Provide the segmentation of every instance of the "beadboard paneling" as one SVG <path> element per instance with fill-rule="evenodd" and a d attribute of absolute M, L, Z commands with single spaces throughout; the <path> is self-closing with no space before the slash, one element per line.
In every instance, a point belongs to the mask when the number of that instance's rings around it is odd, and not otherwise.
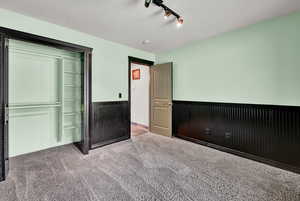
<path fill-rule="evenodd" d="M 119 102 L 93 102 L 92 109 L 92 123 L 91 142 L 91 148 L 95 148 L 130 138 L 129 125 L 129 108 L 128 101 L 121 101 Z"/>
<path fill-rule="evenodd" d="M 299 158 L 300 152 L 300 107 L 241 104 L 214 103 L 198 102 L 174 101 L 173 108 L 173 132 L 175 136 L 180 137 L 205 144 L 216 145 L 221 148 L 238 152 L 242 155 L 251 155 L 262 161 L 270 162 L 281 167 L 285 167 L 291 170 L 300 171 L 300 162 Z"/>

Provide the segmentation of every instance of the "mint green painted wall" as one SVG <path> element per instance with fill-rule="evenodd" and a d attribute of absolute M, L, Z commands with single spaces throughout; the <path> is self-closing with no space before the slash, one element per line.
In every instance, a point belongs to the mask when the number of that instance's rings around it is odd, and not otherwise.
<path fill-rule="evenodd" d="M 105 101 L 128 100 L 128 56 L 132 56 L 155 61 L 155 55 L 151 53 L 139 50 L 115 43 L 67 28 L 36 19 L 3 9 L 0 9 L 0 26 L 18 30 L 35 34 L 65 41 L 94 48 L 93 55 L 93 62 L 92 93 L 92 101 Z M 123 93 L 123 98 L 119 100 L 118 95 L 119 92 Z"/>
<path fill-rule="evenodd" d="M 157 55 L 157 62 L 160 63 L 174 61 L 174 100 L 180 100 L 225 102 L 267 104 L 286 105 L 300 105 L 300 12 L 287 16 L 281 17 L 266 21 L 214 37 L 207 40 L 195 42 L 187 46 Z"/>

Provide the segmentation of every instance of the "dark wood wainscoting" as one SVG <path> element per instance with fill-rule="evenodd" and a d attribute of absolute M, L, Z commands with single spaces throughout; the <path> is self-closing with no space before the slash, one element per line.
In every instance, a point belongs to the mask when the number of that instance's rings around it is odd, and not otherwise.
<path fill-rule="evenodd" d="M 181 138 L 195 142 L 221 150 L 262 162 L 288 170 L 300 173 L 300 107 L 242 104 L 199 102 L 173 101 L 173 135 Z"/>
<path fill-rule="evenodd" d="M 121 101 L 119 102 L 93 102 L 92 105 L 91 133 L 90 140 L 91 146 L 90 144 L 91 149 L 92 149 L 106 145 L 123 140 L 130 139 L 129 114 L 129 105 L 128 101 Z"/>
<path fill-rule="evenodd" d="M 4 163 L 5 165 L 4 156 L 3 158 L 4 154 L 3 151 L 4 151 L 2 147 L 4 147 L 4 140 L 3 135 L 0 135 L 0 148 L 1 146 L 0 153 L 0 181 L 3 181 L 4 179 Z M 4 120 L 3 113 L 4 110 L 1 108 L 0 109 L 0 133 L 3 133 L 4 132 L 4 128 L 3 124 Z M 2 108 L 2 104 L 0 104 L 0 108 L 1 106 Z"/>

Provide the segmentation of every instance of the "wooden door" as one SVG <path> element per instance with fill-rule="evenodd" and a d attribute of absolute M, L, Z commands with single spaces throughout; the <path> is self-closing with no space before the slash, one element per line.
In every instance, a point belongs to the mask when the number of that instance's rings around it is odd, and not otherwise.
<path fill-rule="evenodd" d="M 161 64 L 155 65 L 151 67 L 150 76 L 150 131 L 153 133 L 166 136 L 172 137 L 172 63 Z"/>

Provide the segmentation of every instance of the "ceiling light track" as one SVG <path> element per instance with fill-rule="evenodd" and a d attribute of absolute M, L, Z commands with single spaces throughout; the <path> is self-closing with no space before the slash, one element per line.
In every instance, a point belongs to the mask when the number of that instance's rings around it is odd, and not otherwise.
<path fill-rule="evenodd" d="M 180 27 L 183 23 L 183 18 L 173 10 L 171 9 L 163 3 L 163 0 L 145 0 L 145 7 L 147 7 L 148 8 L 151 3 L 151 2 L 156 5 L 163 8 L 165 12 L 165 16 L 164 14 L 165 19 L 166 19 L 171 15 L 175 16 L 177 19 L 177 26 Z"/>

